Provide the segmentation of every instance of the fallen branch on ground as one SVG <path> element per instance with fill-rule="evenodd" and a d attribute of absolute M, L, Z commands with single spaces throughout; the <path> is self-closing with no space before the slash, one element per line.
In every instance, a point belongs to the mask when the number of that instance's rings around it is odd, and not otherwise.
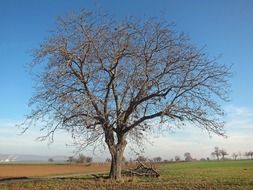
<path fill-rule="evenodd" d="M 138 165 L 135 169 L 131 169 L 125 170 L 123 171 L 123 175 L 128 176 L 142 176 L 155 177 L 159 177 L 160 175 L 153 167 L 151 163 L 149 168 L 148 166 L 147 166 L 143 163 L 139 161 L 138 160 Z"/>

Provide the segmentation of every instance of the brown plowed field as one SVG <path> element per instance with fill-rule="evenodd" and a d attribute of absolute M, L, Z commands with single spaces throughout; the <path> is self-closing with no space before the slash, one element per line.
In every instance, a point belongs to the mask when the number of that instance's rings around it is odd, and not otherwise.
<path fill-rule="evenodd" d="M 99 172 L 104 172 L 109 170 L 109 164 L 93 164 L 89 166 L 84 165 L 80 164 L 2 164 L 4 165 L 0 165 L 0 178 L 19 177 L 32 177 L 51 176 L 58 175 L 79 174 L 92 173 Z"/>

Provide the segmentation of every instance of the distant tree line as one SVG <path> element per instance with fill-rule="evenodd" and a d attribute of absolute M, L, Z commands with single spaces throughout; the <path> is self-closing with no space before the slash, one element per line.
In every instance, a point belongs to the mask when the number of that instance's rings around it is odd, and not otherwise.
<path fill-rule="evenodd" d="M 245 156 L 249 159 L 253 159 L 253 151 L 248 151 L 250 152 L 245 152 Z"/>
<path fill-rule="evenodd" d="M 190 161 L 195 161 L 198 159 L 193 158 L 190 152 L 185 152 L 184 155 L 184 159 L 183 159 L 178 155 L 176 155 L 173 160 L 173 158 L 169 159 L 170 160 L 166 159 L 163 160 L 161 156 L 157 156 L 152 158 L 145 157 L 147 156 L 140 155 L 135 159 L 129 158 L 129 160 L 128 160 L 124 157 L 122 158 L 122 162 L 126 164 L 126 165 L 130 163 L 130 164 L 134 162 L 153 162 L 157 163 L 162 162 L 171 162 L 175 161 L 176 162 L 185 161 L 189 162 Z M 227 157 L 229 154 L 224 148 L 220 148 L 216 146 L 211 154 L 216 160 L 227 160 L 232 159 Z M 78 158 L 71 156 L 68 158 L 67 162 L 74 163 L 91 163 L 93 159 L 91 158 L 93 157 L 86 156 L 82 154 L 79 154 Z M 253 151 L 248 151 L 243 154 L 240 152 L 232 152 L 231 156 L 233 160 L 242 159 L 242 155 L 248 159 L 253 159 Z M 204 158 L 200 158 L 201 161 L 210 160 L 210 159 L 211 158 L 208 157 Z M 111 159 L 106 157 L 105 162 L 110 163 Z M 53 162 L 54 160 L 49 158 L 48 162 Z"/>
<path fill-rule="evenodd" d="M 243 154 L 240 152 L 234 152 L 232 153 L 230 158 L 226 156 L 230 155 L 229 154 L 224 148 L 214 147 L 214 151 L 212 153 L 211 151 L 211 156 L 215 158 L 217 160 L 228 160 L 232 158 L 233 160 L 242 159 L 244 158 L 242 156 L 246 157 L 246 159 L 253 159 L 253 151 L 250 151 L 246 152 Z M 178 155 L 175 156 L 173 160 L 173 158 L 168 160 L 169 159 L 164 159 L 163 161 L 162 157 L 158 156 L 157 156 L 152 159 L 150 159 L 144 156 L 139 156 L 133 161 L 150 162 L 170 162 L 174 161 L 176 162 L 185 161 L 189 162 L 190 161 L 195 161 L 198 159 L 193 158 L 190 152 L 185 152 L 184 155 L 184 159 L 180 159 L 182 158 Z M 203 161 L 207 160 L 207 161 L 211 159 L 208 157 L 205 158 L 200 158 L 199 160 Z M 130 160 L 132 160 L 131 158 Z"/>
<path fill-rule="evenodd" d="M 79 153 L 78 158 L 76 158 L 73 156 L 68 157 L 68 158 L 67 162 L 72 163 L 91 163 L 93 160 L 93 158 L 89 156 L 86 156 L 82 154 L 80 154 Z"/>
<path fill-rule="evenodd" d="M 225 149 L 220 149 L 219 147 L 215 147 L 214 150 L 215 151 L 210 154 L 218 159 L 216 160 L 220 160 L 220 159 L 224 160 L 226 155 L 229 155 Z"/>
<path fill-rule="evenodd" d="M 224 149 L 220 149 L 219 147 L 215 147 L 213 152 L 210 154 L 218 160 L 221 160 L 219 159 L 224 160 L 229 158 L 224 157 L 228 155 L 229 155 L 227 151 Z M 233 152 L 231 155 L 231 157 L 235 160 L 239 159 L 237 158 L 242 159 L 242 153 L 240 152 Z M 253 151 L 247 151 L 249 152 L 245 152 L 244 155 L 247 159 L 253 159 Z"/>

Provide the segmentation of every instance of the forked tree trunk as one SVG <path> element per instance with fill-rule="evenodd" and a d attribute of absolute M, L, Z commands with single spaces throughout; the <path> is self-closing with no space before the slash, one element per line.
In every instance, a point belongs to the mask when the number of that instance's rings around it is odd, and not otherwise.
<path fill-rule="evenodd" d="M 110 174 L 110 178 L 113 179 L 117 180 L 121 179 L 122 165 L 123 154 L 127 143 L 126 143 L 125 139 L 124 141 L 122 141 L 116 145 L 112 146 L 114 147 L 109 147 L 109 144 L 108 146 L 110 151 L 111 157 L 111 163 Z"/>
<path fill-rule="evenodd" d="M 113 153 L 111 153 L 111 163 L 110 174 L 110 178 L 113 179 L 117 180 L 121 178 L 122 164 L 123 151 L 122 150 L 118 150 Z"/>

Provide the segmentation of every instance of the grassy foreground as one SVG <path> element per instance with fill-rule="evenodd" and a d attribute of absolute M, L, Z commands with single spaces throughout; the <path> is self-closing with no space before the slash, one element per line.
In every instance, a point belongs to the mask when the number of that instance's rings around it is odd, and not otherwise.
<path fill-rule="evenodd" d="M 212 189 L 220 190 L 224 189 L 233 190 L 253 190 L 253 161 L 249 160 L 244 160 L 242 161 L 210 161 L 169 164 L 163 164 L 159 166 L 161 177 L 157 179 L 151 178 L 125 178 L 121 181 L 117 182 L 102 179 L 97 181 L 89 178 L 90 177 L 83 178 L 61 179 L 54 179 L 30 182 L 17 183 L 13 184 L 0 185 L 0 189 L 11 190 L 53 190 L 77 190 L 81 189 L 98 190 L 115 190 L 113 189 L 128 190 L 130 189 L 135 190 L 153 189 L 160 190 L 179 190 L 183 189 L 187 190 L 204 189 L 214 190 Z"/>

